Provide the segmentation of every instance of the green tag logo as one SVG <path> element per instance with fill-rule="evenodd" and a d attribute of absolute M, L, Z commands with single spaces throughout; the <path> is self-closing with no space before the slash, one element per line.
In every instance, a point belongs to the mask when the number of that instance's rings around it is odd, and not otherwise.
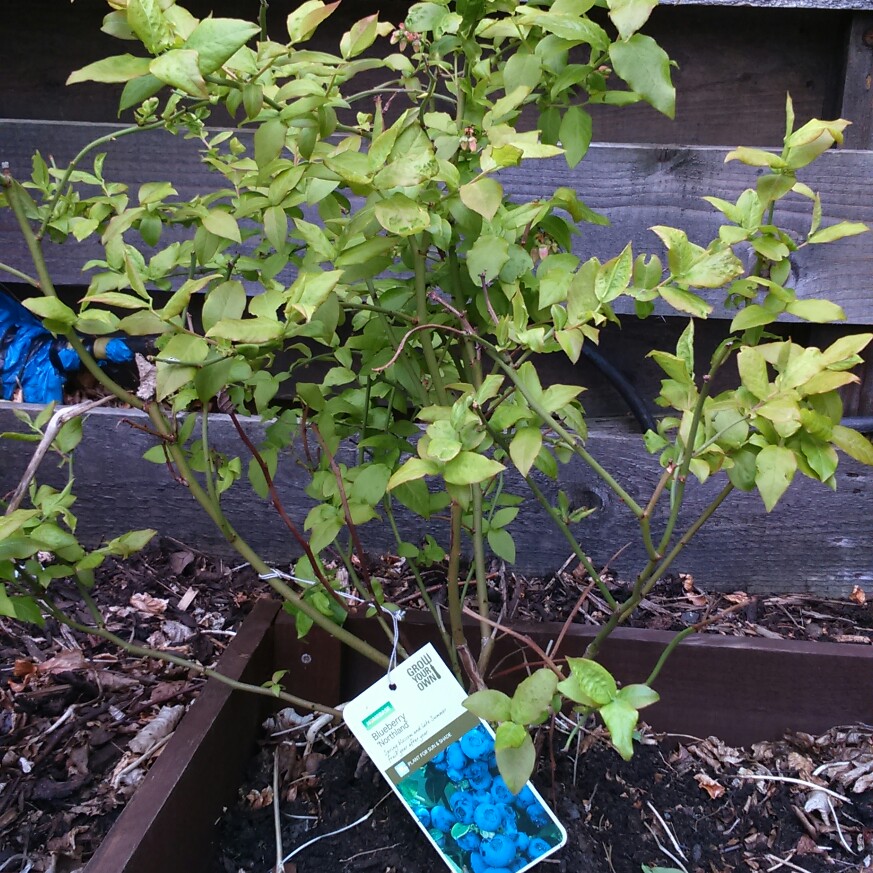
<path fill-rule="evenodd" d="M 371 714 L 363 719 L 363 725 L 365 729 L 369 730 L 380 723 L 392 714 L 396 710 L 390 702 L 386 702 Z"/>

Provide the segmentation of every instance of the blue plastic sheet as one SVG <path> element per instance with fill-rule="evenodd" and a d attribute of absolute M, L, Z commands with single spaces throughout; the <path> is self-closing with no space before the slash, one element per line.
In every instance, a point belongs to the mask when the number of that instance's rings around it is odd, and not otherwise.
<path fill-rule="evenodd" d="M 79 370 L 81 363 L 79 356 L 62 338 L 57 338 L 42 326 L 40 321 L 12 297 L 0 291 L 0 397 L 6 401 L 16 397 L 28 403 L 46 403 L 62 400 L 64 386 L 69 375 Z M 122 339 L 111 339 L 105 344 L 104 357 L 115 364 L 133 360 L 133 352 Z"/>

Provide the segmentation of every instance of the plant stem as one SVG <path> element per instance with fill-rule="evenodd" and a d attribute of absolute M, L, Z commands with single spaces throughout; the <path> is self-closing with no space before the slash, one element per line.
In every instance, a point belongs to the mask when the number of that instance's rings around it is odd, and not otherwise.
<path fill-rule="evenodd" d="M 28 283 L 33 287 L 40 289 L 40 285 L 38 281 L 32 277 L 4 263 L 0 262 L 0 271 L 5 272 Z"/>
<path fill-rule="evenodd" d="M 159 434 L 165 441 L 167 450 L 186 482 L 191 494 L 219 529 L 223 529 L 222 519 L 227 526 L 226 540 L 270 585 L 274 590 L 311 619 L 313 623 L 364 656 L 387 669 L 388 657 L 331 620 L 280 579 L 275 577 L 275 573 L 225 519 L 219 507 L 214 505 L 206 492 L 195 478 L 183 452 L 174 440 L 168 425 L 161 412 L 155 404 L 150 404 L 148 410 L 149 415 Z"/>
<path fill-rule="evenodd" d="M 39 239 L 33 232 L 24 210 L 21 185 L 9 175 L 2 175 L 0 179 L 0 186 L 6 189 L 8 203 L 12 209 L 28 249 L 39 279 L 39 288 L 46 297 L 58 298 L 57 292 L 50 277 Z M 129 405 L 139 409 L 144 409 L 143 401 L 117 384 L 98 364 L 73 328 L 68 328 L 62 334 L 70 345 L 75 350 L 84 366 L 104 388 Z"/>
<path fill-rule="evenodd" d="M 259 21 L 261 40 L 265 42 L 268 40 L 267 15 L 269 5 L 268 0 L 260 0 Z"/>
<path fill-rule="evenodd" d="M 669 657 L 681 642 L 696 631 L 696 626 L 690 626 L 677 633 L 664 649 L 661 653 L 645 684 L 651 687 Z"/>
<path fill-rule="evenodd" d="M 686 531 L 669 554 L 656 566 L 651 566 L 651 561 L 637 579 L 631 595 L 609 618 L 586 649 L 585 657 L 591 658 L 595 657 L 603 643 L 613 630 L 629 616 L 683 549 L 709 519 L 733 489 L 733 485 L 729 482 Z"/>
<path fill-rule="evenodd" d="M 591 467 L 604 482 L 634 514 L 638 518 L 642 516 L 644 510 L 637 503 L 602 465 L 594 459 L 572 434 L 556 421 L 553 417 L 527 389 L 513 368 L 505 362 L 495 347 L 481 339 L 489 355 L 510 379 L 534 412 L 539 416 L 543 423 L 561 437 L 571 449 Z"/>
<path fill-rule="evenodd" d="M 296 707 L 332 715 L 336 718 L 341 718 L 342 713 L 334 708 L 303 699 L 285 692 L 276 692 L 268 688 L 232 679 L 210 668 L 168 652 L 154 650 L 131 643 L 100 626 L 91 626 L 82 624 L 67 616 L 44 598 L 43 605 L 54 618 L 63 624 L 77 631 L 101 638 L 136 656 L 161 660 L 217 680 L 234 689 L 282 700 Z"/>
<path fill-rule="evenodd" d="M 417 318 L 420 326 L 426 324 L 428 316 L 427 301 L 426 256 L 428 245 L 428 234 L 420 234 L 412 238 L 411 243 L 415 274 L 414 275 L 417 311 Z M 449 399 L 435 353 L 432 341 L 432 330 L 422 329 L 420 339 L 422 351 L 427 371 L 431 378 L 439 403 L 444 406 L 449 404 Z"/>
<path fill-rule="evenodd" d="M 616 609 L 618 604 L 599 574 L 557 509 L 550 502 L 530 474 L 522 476 L 537 500 L 550 517 L 570 546 L 573 553 L 596 585 L 601 595 L 611 608 Z M 497 444 L 508 454 L 508 445 L 503 436 L 494 430 L 483 417 L 490 434 Z"/>
<path fill-rule="evenodd" d="M 455 648 L 466 645 L 466 640 L 463 630 L 463 611 L 459 583 L 460 551 L 462 520 L 462 509 L 459 503 L 453 499 L 451 506 L 451 533 L 448 568 L 447 573 L 447 596 L 452 642 Z"/>
<path fill-rule="evenodd" d="M 479 672 L 485 674 L 493 649 L 494 636 L 487 622 L 489 611 L 483 528 L 483 498 L 481 485 L 477 483 L 471 486 L 472 496 L 473 530 L 473 548 L 477 595 L 477 603 L 480 620 L 481 647 L 478 662 Z"/>

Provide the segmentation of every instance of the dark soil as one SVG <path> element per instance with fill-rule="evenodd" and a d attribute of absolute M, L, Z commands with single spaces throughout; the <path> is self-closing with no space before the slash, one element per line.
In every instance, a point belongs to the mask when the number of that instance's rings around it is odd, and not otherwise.
<path fill-rule="evenodd" d="M 843 786 L 837 777 L 821 779 L 811 775 L 815 767 L 851 759 L 873 772 L 873 729 L 857 731 L 833 731 L 818 740 L 801 734 L 741 752 L 709 740 L 678 747 L 648 737 L 629 762 L 624 762 L 594 731 L 569 753 L 557 753 L 554 778 L 542 771 L 535 781 L 568 831 L 568 844 L 544 863 L 543 869 L 592 873 L 641 873 L 643 866 L 674 867 L 668 851 L 694 873 L 773 870 L 784 859 L 806 873 L 873 869 L 873 785 L 870 781 Z M 379 774 L 351 740 L 339 740 L 324 757 L 298 756 L 287 745 L 267 747 L 254 759 L 238 805 L 226 813 L 219 826 L 220 841 L 214 873 L 268 872 L 275 868 L 276 840 L 272 803 L 271 785 L 274 754 L 278 754 L 290 786 L 282 789 L 282 846 L 285 855 L 316 837 L 350 825 L 373 811 L 369 818 L 342 833 L 314 842 L 286 864 L 285 873 L 320 873 L 324 871 L 378 871 L 382 873 L 443 873 L 447 868 Z M 851 794 L 851 804 L 833 799 L 833 812 L 828 819 L 827 796 L 808 787 L 785 782 L 738 779 L 734 776 L 748 772 L 792 776 Z M 833 765 L 825 773 L 847 772 Z M 298 775 L 315 768 L 313 776 Z"/>
<path fill-rule="evenodd" d="M 131 750 L 137 736 L 174 706 L 177 718 L 203 687 L 199 675 L 163 662 L 127 655 L 100 639 L 49 622 L 42 630 L 0 618 L 0 870 L 64 873 L 82 869 L 161 750 L 163 739 L 142 754 Z M 576 784 L 567 774 L 575 758 L 557 758 L 559 815 L 571 832 L 570 845 L 557 857 L 563 869 L 639 873 L 639 861 L 671 867 L 644 825 L 653 827 L 665 847 L 671 845 L 645 801 L 649 801 L 672 826 L 689 859 L 689 870 L 757 869 L 745 857 L 750 851 L 746 821 L 773 840 L 766 851 L 785 859 L 805 832 L 813 844 L 833 845 L 833 830 L 815 839 L 785 804 L 790 796 L 803 809 L 794 787 L 767 782 L 764 795 L 746 782 L 721 781 L 728 793 L 712 802 L 670 752 L 646 745 L 629 765 L 595 743 L 579 760 Z M 234 568 L 169 539 L 124 563 L 106 562 L 92 595 L 111 630 L 124 638 L 213 665 L 256 598 L 269 590 L 249 568 Z M 873 605 L 857 594 L 845 602 L 791 596 L 760 598 L 700 591 L 688 576 L 661 581 L 632 624 L 674 630 L 705 621 L 709 632 L 817 639 L 870 644 L 873 634 Z M 298 858 L 300 871 L 328 863 L 329 869 L 442 871 L 438 858 L 392 796 L 379 805 L 371 819 L 342 837 L 317 843 Z M 296 797 L 284 813 L 319 817 L 317 833 L 357 820 L 387 792 L 368 765 L 355 776 L 358 754 L 340 755 L 327 746 L 306 759 L 314 774 L 292 761 L 285 770 L 301 781 L 281 792 Z M 579 603 L 587 581 L 573 573 L 559 573 L 544 581 L 522 579 L 495 569 L 491 579 L 495 597 L 506 596 L 512 620 L 550 620 L 598 623 L 607 616 L 603 602 L 593 590 Z M 267 870 L 276 857 L 271 804 L 255 810 L 260 794 L 241 803 L 236 824 L 222 825 L 229 841 L 220 870 Z M 388 558 L 377 570 L 389 601 L 416 608 L 418 595 L 401 560 Z M 863 840 L 858 820 L 870 829 L 869 813 L 858 813 L 869 793 L 838 809 L 845 839 Z M 57 604 L 82 623 L 91 623 L 91 616 L 75 592 L 58 589 Z M 286 819 L 285 846 L 293 847 L 309 834 L 312 820 Z M 813 873 L 840 855 L 838 851 L 798 856 L 792 862 Z M 867 851 L 856 847 L 857 856 L 827 869 L 856 869 Z M 425 576 L 437 594 L 444 575 L 438 567 Z M 253 777 L 243 794 L 269 786 L 271 778 Z M 548 798 L 552 774 L 540 774 L 539 786 Z M 718 847 L 729 852 L 713 867 L 708 864 Z M 617 596 L 628 589 L 619 579 L 608 580 Z M 752 808 L 774 818 L 765 827 Z"/>

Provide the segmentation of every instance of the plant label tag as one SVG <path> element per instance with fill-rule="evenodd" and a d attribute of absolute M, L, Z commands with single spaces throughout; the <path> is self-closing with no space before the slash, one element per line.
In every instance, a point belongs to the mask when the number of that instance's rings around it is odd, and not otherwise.
<path fill-rule="evenodd" d="M 431 644 L 426 645 L 345 706 L 343 715 L 350 729 L 453 873 L 521 873 L 564 845 L 567 833 L 530 782 L 514 796 L 499 775 L 494 748 L 494 736 L 488 725 L 462 706 L 467 695 Z"/>

